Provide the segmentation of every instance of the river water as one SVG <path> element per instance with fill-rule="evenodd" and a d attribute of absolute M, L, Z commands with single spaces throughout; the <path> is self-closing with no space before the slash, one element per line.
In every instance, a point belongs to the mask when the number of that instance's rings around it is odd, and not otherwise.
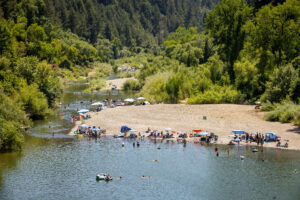
<path fill-rule="evenodd" d="M 254 154 L 249 147 L 239 147 L 219 146 L 219 158 L 214 151 L 214 146 L 208 146 L 189 143 L 185 146 L 176 142 L 144 139 L 139 147 L 133 147 L 134 140 L 115 139 L 111 137 L 104 137 L 97 139 L 80 139 L 64 135 L 71 129 L 70 117 L 77 109 L 89 108 L 90 100 L 94 101 L 110 97 L 116 98 L 125 97 L 133 94 L 116 93 L 109 94 L 101 93 L 89 95 L 75 92 L 82 90 L 86 85 L 74 84 L 66 88 L 61 107 L 56 116 L 48 120 L 36 122 L 30 134 L 25 137 L 25 141 L 23 152 L 0 154 L 0 200 L 7 200 L 22 199 L 26 200 L 91 199 L 131 199 L 195 199 L 200 200 L 210 199 L 214 200 L 223 199 L 265 199 L 300 200 L 300 152 L 264 148 Z M 96 173 L 108 172 L 116 179 L 110 182 L 95 182 Z M 152 177 L 142 179 L 143 175 Z M 241 155 L 245 157 L 244 161 L 240 159 Z M 124 141 L 125 147 L 120 147 Z M 121 180 L 115 178 L 122 176 Z M 159 162 L 151 162 L 156 159 Z M 62 120 L 60 116 L 65 116 Z"/>

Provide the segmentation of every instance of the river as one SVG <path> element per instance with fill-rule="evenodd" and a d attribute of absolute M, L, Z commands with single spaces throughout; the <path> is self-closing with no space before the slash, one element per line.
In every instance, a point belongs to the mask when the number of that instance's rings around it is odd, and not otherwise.
<path fill-rule="evenodd" d="M 0 154 L 0 200 L 13 200 L 18 199 L 27 200 L 90 199 L 131 199 L 195 199 L 200 200 L 211 199 L 215 200 L 222 199 L 267 199 L 300 200 L 300 152 L 266 148 L 262 149 L 254 154 L 249 147 L 243 146 L 239 147 L 219 146 L 219 158 L 215 154 L 213 145 L 209 146 L 189 143 L 185 146 L 176 142 L 166 141 L 143 140 L 140 147 L 133 147 L 133 140 L 115 139 L 111 137 L 103 137 L 96 140 L 87 138 L 79 139 L 65 135 L 73 127 L 70 118 L 78 109 L 89 108 L 91 100 L 95 101 L 109 97 L 118 98 L 133 95 L 115 92 L 111 93 L 83 94 L 78 92 L 85 88 L 85 84 L 74 84 L 66 86 L 61 108 L 53 118 L 36 122 L 30 133 L 25 138 L 24 148 L 22 152 Z M 96 174 L 102 172 L 110 173 L 116 179 L 110 182 L 97 182 L 95 178 Z M 143 175 L 152 177 L 142 179 Z M 120 146 L 124 141 L 125 147 Z M 244 161 L 239 157 L 244 156 Z M 151 162 L 156 159 L 159 162 Z M 121 180 L 116 178 L 122 176 Z"/>

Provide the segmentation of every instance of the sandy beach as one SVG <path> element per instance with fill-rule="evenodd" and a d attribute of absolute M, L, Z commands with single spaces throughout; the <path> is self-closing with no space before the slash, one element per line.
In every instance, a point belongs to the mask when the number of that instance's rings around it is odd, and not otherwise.
<path fill-rule="evenodd" d="M 255 112 L 254 106 L 250 105 L 217 104 L 203 105 L 166 104 L 155 104 L 157 105 L 137 106 L 126 106 L 107 109 L 100 112 L 90 112 L 91 118 L 85 121 L 86 124 L 93 126 L 99 126 L 103 129 L 106 129 L 107 135 L 114 135 L 120 133 L 120 128 L 122 125 L 126 125 L 143 133 L 148 127 L 157 130 L 163 130 L 166 128 L 171 128 L 176 131 L 185 131 L 189 134 L 194 129 L 200 129 L 205 131 L 212 132 L 219 136 L 218 144 L 226 144 L 232 139 L 228 136 L 233 134 L 231 131 L 239 129 L 249 132 L 258 132 L 263 133 L 270 132 L 274 132 L 282 138 L 283 143 L 285 139 L 289 140 L 289 149 L 300 150 L 300 129 L 290 123 L 270 122 L 263 120 L 264 113 L 260 112 Z M 263 144 L 266 147 L 276 147 L 276 142 Z M 70 133 L 71 136 L 80 123 L 77 122 L 75 126 Z M 202 119 L 204 115 L 208 118 L 206 120 Z"/>

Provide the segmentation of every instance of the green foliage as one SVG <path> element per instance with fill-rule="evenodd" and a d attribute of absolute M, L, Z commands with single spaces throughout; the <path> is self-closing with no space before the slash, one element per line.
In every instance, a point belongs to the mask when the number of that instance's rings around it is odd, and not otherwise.
<path fill-rule="evenodd" d="M 277 106 L 273 104 L 269 101 L 262 103 L 261 110 L 262 111 L 273 111 L 276 107 Z"/>
<path fill-rule="evenodd" d="M 62 25 L 65 30 L 69 29 L 74 33 L 86 38 L 94 44 L 96 43 L 99 37 L 112 41 L 115 38 L 119 38 L 122 45 L 130 47 L 135 52 L 136 47 L 142 46 L 153 50 L 157 44 L 161 44 L 166 38 L 169 33 L 175 30 L 180 26 L 187 27 L 196 27 L 201 30 L 203 26 L 203 20 L 209 11 L 220 0 L 199 0 L 195 1 L 189 0 L 184 1 L 180 0 L 161 0 L 155 1 L 151 0 L 137 1 L 122 0 L 114 1 L 100 1 L 88 0 L 84 1 L 68 0 L 45 0 L 46 7 L 45 12 L 51 21 L 57 25 Z M 107 61 L 105 57 L 102 61 Z"/>
<path fill-rule="evenodd" d="M 206 26 L 210 33 L 214 39 L 215 44 L 219 45 L 219 52 L 223 60 L 224 61 L 229 63 L 228 72 L 232 81 L 234 81 L 234 75 L 233 66 L 238 57 L 240 52 L 243 48 L 246 35 L 245 29 L 243 27 L 246 23 L 251 17 L 252 12 L 252 8 L 247 5 L 246 1 L 242 0 L 223 0 L 215 7 L 214 11 L 210 12 L 206 20 Z"/>
<path fill-rule="evenodd" d="M 23 136 L 21 133 L 22 131 L 21 126 L 29 125 L 30 124 L 23 111 L 19 108 L 17 104 L 16 104 L 2 92 L 0 90 L 0 150 L 1 152 L 5 151 L 20 150 L 23 142 Z"/>
<path fill-rule="evenodd" d="M 113 75 L 113 66 L 109 64 L 105 63 L 96 62 L 94 63 L 93 63 L 92 67 L 94 70 L 94 74 L 93 72 L 91 76 L 89 76 L 90 79 L 97 78 L 102 78 L 107 77 Z"/>
<path fill-rule="evenodd" d="M 33 83 L 37 84 L 40 91 L 44 93 L 47 98 L 49 105 L 52 106 L 55 101 L 56 98 L 60 97 L 61 92 L 62 94 L 62 89 L 60 81 L 58 78 L 56 73 L 52 70 L 51 66 L 45 63 L 39 63 L 38 59 L 35 57 L 26 57 L 18 60 L 17 64 L 15 68 L 15 72 L 26 80 L 29 85 Z"/>
<path fill-rule="evenodd" d="M 1 70 L 0 73 L 0 88 L 4 93 L 8 95 L 12 95 L 16 92 L 22 87 L 20 83 L 20 78 L 14 74 L 11 70 Z"/>
<path fill-rule="evenodd" d="M 210 74 L 209 76 L 212 82 L 215 83 L 221 83 L 221 78 L 223 74 L 225 71 L 225 64 L 222 62 L 217 54 L 214 54 L 216 55 L 210 57 L 208 60 L 203 66 L 209 70 Z"/>
<path fill-rule="evenodd" d="M 290 101 L 286 101 L 279 104 L 277 104 L 275 109 L 274 110 L 270 112 L 265 114 L 265 119 L 269 121 L 279 121 L 284 123 L 291 122 L 295 122 L 299 127 L 299 121 L 300 105 L 298 105 Z"/>
<path fill-rule="evenodd" d="M 163 73 L 158 73 L 152 76 L 147 77 L 145 84 L 142 89 L 140 93 L 142 97 L 143 96 L 146 97 L 149 101 L 154 103 L 163 102 L 167 101 L 168 97 L 168 94 L 165 87 L 166 83 L 171 75 L 171 73 L 169 72 L 165 72 Z"/>
<path fill-rule="evenodd" d="M 32 24 L 28 27 L 27 32 L 27 38 L 29 42 L 35 42 L 44 41 L 46 38 L 46 34 L 43 27 L 42 27 L 37 24 Z"/>
<path fill-rule="evenodd" d="M 52 69 L 51 65 L 44 63 L 40 63 L 37 67 L 35 77 L 34 79 L 36 84 L 37 84 L 40 91 L 44 93 L 44 94 L 47 99 L 49 106 L 53 106 L 55 102 L 56 99 L 60 98 L 60 97 L 62 93 L 62 85 L 60 80 L 57 76 L 57 73 L 53 70 Z"/>
<path fill-rule="evenodd" d="M 283 66 L 282 65 L 279 69 L 275 69 L 275 70 L 270 81 L 270 82 L 267 83 L 267 87 L 262 97 L 261 97 L 263 101 L 268 100 L 272 102 L 279 102 L 287 98 L 288 99 L 292 96 L 298 80 L 298 70 L 295 70 L 291 64 Z"/>
<path fill-rule="evenodd" d="M 152 102 L 157 102 L 176 103 L 180 100 L 188 97 L 191 93 L 192 88 L 192 84 L 189 79 L 191 76 L 188 71 L 185 70 L 178 66 L 178 69 L 173 71 L 164 71 L 148 77 L 147 78 L 143 87 L 140 94 L 145 97 Z"/>
<path fill-rule="evenodd" d="M 137 80 L 129 79 L 130 80 L 126 80 L 123 85 L 122 88 L 124 91 L 136 91 L 140 90 L 141 87 L 140 86 L 139 82 Z"/>
<path fill-rule="evenodd" d="M 85 92 L 91 92 L 98 91 L 106 86 L 106 82 L 105 79 L 94 79 L 89 81 L 89 86 L 88 88 L 83 91 Z"/>
<path fill-rule="evenodd" d="M 48 102 L 43 93 L 39 91 L 38 86 L 34 84 L 33 84 L 29 86 L 25 85 L 21 88 L 20 92 L 16 95 L 16 101 L 20 104 L 21 104 L 25 112 L 29 114 L 31 119 L 42 119 L 46 117 L 46 116 L 50 114 L 50 111 L 48 107 Z"/>
<path fill-rule="evenodd" d="M 168 81 L 167 80 L 166 86 L 166 90 L 170 98 L 169 101 L 172 103 L 177 103 L 179 99 L 179 92 L 182 85 L 182 81 L 179 76 L 175 75 L 172 75 Z"/>
<path fill-rule="evenodd" d="M 256 14 L 256 17 L 254 21 L 250 26 L 249 30 L 251 37 L 249 37 L 251 44 L 260 51 L 254 52 L 260 59 L 260 67 L 263 73 L 265 70 L 272 69 L 276 65 L 286 64 L 287 62 L 291 62 L 295 57 L 299 56 L 299 52 L 300 48 L 299 44 L 300 38 L 299 32 L 300 14 L 300 2 L 296 0 L 287 0 L 285 3 L 274 6 L 270 4 L 261 8 Z M 269 63 L 266 63 L 266 58 L 273 61 Z"/>
<path fill-rule="evenodd" d="M 190 104 L 210 104 L 229 103 L 240 103 L 243 101 L 244 97 L 240 92 L 234 89 L 230 86 L 219 86 L 215 85 L 206 90 L 202 93 L 199 93 L 199 94 L 188 99 L 187 103 Z"/>
<path fill-rule="evenodd" d="M 212 39 L 205 35 L 201 34 L 197 34 L 196 29 L 194 28 L 186 29 L 180 26 L 175 32 L 170 34 L 164 44 L 166 48 L 166 55 L 171 58 L 176 59 L 188 66 L 196 66 L 201 63 L 206 62 L 208 58 L 214 54 L 214 47 L 212 43 Z"/>
<path fill-rule="evenodd" d="M 7 26 L 5 21 L 0 19 L 0 55 L 9 55 L 11 54 L 13 38 L 11 32 Z"/>
<path fill-rule="evenodd" d="M 9 59 L 5 57 L 0 57 L 0 70 L 8 70 L 10 67 L 11 63 Z"/>
<path fill-rule="evenodd" d="M 234 70 L 236 79 L 235 80 L 235 84 L 238 90 L 242 91 L 243 93 L 247 95 L 247 99 L 253 97 L 258 94 L 260 90 L 259 85 L 259 75 L 258 70 L 256 67 L 256 63 L 250 61 L 246 59 L 242 59 L 242 61 L 237 61 L 234 65 Z"/>

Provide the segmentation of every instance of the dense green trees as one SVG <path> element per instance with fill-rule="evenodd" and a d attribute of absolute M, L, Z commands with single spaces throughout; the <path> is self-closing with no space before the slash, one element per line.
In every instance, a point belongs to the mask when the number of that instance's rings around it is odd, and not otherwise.
<path fill-rule="evenodd" d="M 210 33 L 214 39 L 215 44 L 219 45 L 219 53 L 221 56 L 222 60 L 228 63 L 228 72 L 232 81 L 234 81 L 234 73 L 233 66 L 238 57 L 240 52 L 243 48 L 246 35 L 246 32 L 243 26 L 244 26 L 251 17 L 252 10 L 247 4 L 244 0 L 222 0 L 208 16 L 206 20 L 206 26 Z"/>
<path fill-rule="evenodd" d="M 193 26 L 198 27 L 200 31 L 203 26 L 203 19 L 208 12 L 220 0 L 146 0 L 142 1 L 138 0 L 126 0 L 110 1 L 88 0 L 84 1 L 68 0 L 45 0 L 46 8 L 46 16 L 50 18 L 56 25 L 60 25 L 87 39 L 92 43 L 96 43 L 99 35 L 111 41 L 115 37 L 119 38 L 123 45 L 132 46 L 132 39 L 136 41 L 136 45 L 146 47 L 155 45 L 164 41 L 169 32 L 175 31 L 178 26 L 192 27 Z"/>
<path fill-rule="evenodd" d="M 104 80 L 98 78 L 110 75 L 117 70 L 118 66 L 128 63 L 141 68 L 135 76 L 138 81 L 128 81 L 123 89 L 141 89 L 141 95 L 154 102 L 176 103 L 184 99 L 189 103 L 239 103 L 246 100 L 253 102 L 258 99 L 274 103 L 279 110 L 270 119 L 285 121 L 299 121 L 299 114 L 292 112 L 292 108 L 297 107 L 294 103 L 282 103 L 288 106 L 278 106 L 277 103 L 288 100 L 298 103 L 300 99 L 300 37 L 299 33 L 300 3 L 296 0 L 270 0 L 266 1 L 248 0 L 221 0 L 214 10 L 209 12 L 219 0 L 121 0 L 117 1 L 87 0 L 83 1 L 71 0 L 6 0 L 0 2 L 0 150 L 18 149 L 22 141 L 21 126 L 28 124 L 27 116 L 34 119 L 42 118 L 49 114 L 62 90 L 59 77 L 66 78 L 78 78 L 82 75 L 87 75 L 89 68 L 96 68 L 94 75 L 90 79 L 90 90 L 97 90 L 104 86 Z M 6 117 L 8 111 L 16 113 L 19 117 Z M 280 112 L 288 107 L 290 112 Z M 110 64 L 104 64 L 99 62 L 110 62 Z M 206 27 L 203 32 L 204 22 Z"/>
<path fill-rule="evenodd" d="M 299 39 L 299 5 L 299 1 L 289 0 L 282 4 L 267 5 L 259 8 L 256 13 L 245 1 L 223 0 L 208 16 L 206 21 L 207 33 L 197 33 L 196 29 L 179 27 L 175 32 L 170 34 L 164 43 L 166 56 L 172 60 L 175 59 L 186 66 L 191 67 L 185 75 L 191 85 L 192 91 L 185 97 L 190 97 L 189 103 L 211 103 L 228 102 L 237 103 L 247 99 L 251 102 L 260 98 L 264 101 L 280 102 L 285 99 L 291 99 L 299 102 Z M 143 89 L 143 94 L 147 93 L 145 89 L 154 91 L 155 96 L 159 90 L 166 95 L 162 98 L 156 98 L 164 101 L 175 102 L 181 98 L 178 92 L 181 84 L 186 82 L 182 77 L 179 81 L 173 77 L 174 69 L 178 68 L 179 64 L 173 63 L 171 68 L 168 64 L 162 64 L 168 60 L 164 58 L 159 62 L 158 67 L 154 67 L 152 62 L 145 63 L 139 75 L 144 80 L 146 76 L 156 77 L 152 74 L 168 71 L 172 74 L 164 81 L 158 76 L 160 81 L 156 82 L 153 78 L 147 80 Z M 154 88 L 155 83 L 160 89 Z M 147 81 L 151 82 L 152 86 L 148 85 Z"/>
<path fill-rule="evenodd" d="M 13 150 L 20 149 L 23 141 L 23 136 L 21 135 L 22 131 L 23 133 L 22 126 L 30 125 L 28 124 L 30 123 L 26 117 L 24 112 L 20 108 L 18 104 L 16 104 L 8 97 L 2 92 L 0 90 L 0 152 Z"/>

